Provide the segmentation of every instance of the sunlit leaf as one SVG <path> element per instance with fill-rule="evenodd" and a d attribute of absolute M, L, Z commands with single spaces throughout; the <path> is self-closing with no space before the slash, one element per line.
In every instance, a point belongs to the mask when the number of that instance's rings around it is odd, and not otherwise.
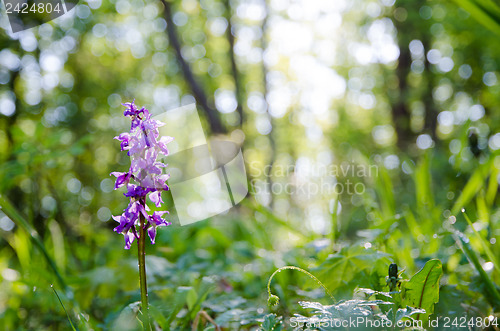
<path fill-rule="evenodd" d="M 427 321 L 429 315 L 434 312 L 434 304 L 439 301 L 439 281 L 443 273 L 441 261 L 434 259 L 427 262 L 422 269 L 415 274 L 409 281 L 405 283 L 402 291 L 403 299 L 403 305 L 417 308 L 421 308 L 425 310 L 425 314 L 421 314 L 417 315 L 416 319 L 420 319 L 424 321 Z"/>

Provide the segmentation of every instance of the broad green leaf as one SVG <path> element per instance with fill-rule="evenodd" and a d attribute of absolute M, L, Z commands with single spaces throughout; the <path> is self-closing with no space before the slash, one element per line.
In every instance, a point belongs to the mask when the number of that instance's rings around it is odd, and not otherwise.
<path fill-rule="evenodd" d="M 433 313 L 434 309 L 434 304 L 439 301 L 439 281 L 443 273 L 441 260 L 433 259 L 427 262 L 422 269 L 415 274 L 404 286 L 402 291 L 403 297 L 403 305 L 424 309 L 427 313 L 417 315 L 415 319 L 420 320 L 427 321 L 429 315 Z"/>
<path fill-rule="evenodd" d="M 330 256 L 317 268 L 313 272 L 331 291 L 335 291 L 340 287 L 348 284 L 352 285 L 352 291 L 357 286 L 368 286 L 371 284 L 359 284 L 351 283 L 352 280 L 356 280 L 356 276 L 363 272 L 368 271 L 375 267 L 377 261 L 383 258 L 387 258 L 389 254 L 384 253 L 358 246 L 345 247 L 337 253 Z M 364 281 L 369 282 L 368 276 L 365 274 Z"/>
<path fill-rule="evenodd" d="M 281 330 L 283 326 L 282 323 L 281 317 L 277 317 L 277 315 L 273 314 L 269 314 L 265 316 L 264 321 L 261 326 L 260 331 L 276 331 Z"/>

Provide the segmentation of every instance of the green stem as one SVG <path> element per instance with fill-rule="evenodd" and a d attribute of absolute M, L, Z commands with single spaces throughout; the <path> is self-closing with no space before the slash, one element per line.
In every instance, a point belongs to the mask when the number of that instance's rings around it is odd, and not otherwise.
<path fill-rule="evenodd" d="M 331 249 L 333 250 L 335 245 L 338 217 L 338 212 L 339 196 L 337 195 L 334 200 L 334 205 L 332 211 L 331 222 L 332 220 L 331 237 Z"/>
<path fill-rule="evenodd" d="M 138 254 L 139 274 L 140 278 L 141 300 L 142 304 L 141 307 L 143 327 L 143 330 L 147 331 L 151 331 L 150 325 L 149 312 L 147 287 L 145 258 L 146 254 L 145 247 L 145 243 L 147 234 L 144 217 L 141 213 L 140 218 L 140 230 L 138 242 Z"/>
<path fill-rule="evenodd" d="M 316 281 L 316 283 L 322 287 L 332 300 L 335 304 L 337 302 L 336 301 L 334 297 L 325 285 L 317 278 L 313 275 L 307 271 L 298 267 L 292 266 L 285 266 L 276 270 L 270 277 L 267 286 L 268 294 L 270 299 L 273 297 L 279 300 L 279 298 L 271 293 L 270 287 L 272 279 L 277 273 L 287 269 L 292 270 L 296 270 L 301 272 L 307 275 L 311 278 Z M 277 302 L 277 300 L 275 304 L 279 303 Z"/>

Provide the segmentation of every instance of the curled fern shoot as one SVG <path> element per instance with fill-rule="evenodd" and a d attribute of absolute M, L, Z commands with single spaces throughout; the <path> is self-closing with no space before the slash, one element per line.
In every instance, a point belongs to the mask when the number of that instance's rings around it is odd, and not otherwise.
<path fill-rule="evenodd" d="M 292 266 L 285 266 L 278 269 L 270 276 L 267 287 L 268 293 L 268 305 L 271 306 L 275 306 L 279 304 L 279 297 L 276 295 L 272 294 L 270 288 L 271 282 L 273 278 L 275 275 L 283 270 L 289 269 L 290 270 L 296 270 L 301 272 L 305 274 L 314 280 L 317 284 L 321 286 L 332 300 L 335 304 L 337 302 L 336 301 L 334 297 L 325 285 L 316 277 L 307 271 L 298 267 Z"/>

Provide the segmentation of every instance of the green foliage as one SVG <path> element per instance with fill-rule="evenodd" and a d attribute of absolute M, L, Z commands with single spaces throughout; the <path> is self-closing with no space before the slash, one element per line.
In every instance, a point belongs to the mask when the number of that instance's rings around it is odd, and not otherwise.
<path fill-rule="evenodd" d="M 140 306 L 141 302 L 137 301 L 129 304 L 118 314 L 116 318 L 112 323 L 110 327 L 111 330 L 122 330 L 129 331 L 140 330 L 140 324 L 138 316 L 140 313 Z"/>
<path fill-rule="evenodd" d="M 493 253 L 489 246 L 491 245 L 479 234 L 474 225 L 466 213 L 464 209 L 462 211 L 465 218 L 470 227 L 473 231 L 475 236 L 480 243 L 486 255 L 493 265 L 496 270 L 500 272 L 500 265 L 496 257 Z"/>
<path fill-rule="evenodd" d="M 344 248 L 337 253 L 330 255 L 323 263 L 312 271 L 319 276 L 318 277 L 328 288 L 332 289 L 335 296 L 345 298 L 351 295 L 355 287 L 371 287 L 374 279 L 378 282 L 380 274 L 378 266 L 389 264 L 389 254 L 370 249 L 366 249 L 360 246 L 352 246 Z"/>
<path fill-rule="evenodd" d="M 434 259 L 427 262 L 422 269 L 415 274 L 409 281 L 405 283 L 402 291 L 403 305 L 423 309 L 426 314 L 420 314 L 415 318 L 427 321 L 429 316 L 434 312 L 434 306 L 439 300 L 439 282 L 443 273 L 441 261 Z"/>
<path fill-rule="evenodd" d="M 468 11 L 480 24 L 498 34 L 500 34 L 500 6 L 495 2 L 491 0 L 484 1 L 468 0 L 455 0 L 456 3 L 464 9 Z"/>
<path fill-rule="evenodd" d="M 313 309 L 315 315 L 320 318 L 347 320 L 351 318 L 355 318 L 359 316 L 368 316 L 373 315 L 372 306 L 391 305 L 392 303 L 379 300 L 348 300 L 346 301 L 341 301 L 337 304 L 325 306 L 316 302 L 299 302 L 301 307 L 307 309 Z"/>
<path fill-rule="evenodd" d="M 490 302 L 492 306 L 496 307 L 500 307 L 500 293 L 498 289 L 494 283 L 492 279 L 485 271 L 479 260 L 479 257 L 475 250 L 471 246 L 469 238 L 463 233 L 457 230 L 454 234 L 454 237 L 456 241 L 458 246 L 460 247 L 464 254 L 479 274 L 480 278 L 482 282 L 481 290 L 484 294 L 485 298 Z"/>
<path fill-rule="evenodd" d="M 488 176 L 489 172 L 493 170 L 492 164 L 495 158 L 490 158 L 488 162 L 479 166 L 474 172 L 470 178 L 455 202 L 451 211 L 455 215 L 474 198 L 478 191 L 484 186 L 484 182 Z"/>
<path fill-rule="evenodd" d="M 359 321 L 356 327 L 371 330 L 380 329 L 381 324 L 387 328 L 389 325 L 395 329 L 404 329 L 404 324 L 399 321 L 415 321 L 414 316 L 420 314 L 425 313 L 425 310 L 411 307 L 397 309 L 395 317 L 391 308 L 388 312 L 385 308 L 393 303 L 380 300 L 349 300 L 347 301 L 342 301 L 334 305 L 325 306 L 316 302 L 299 302 L 302 308 L 314 310 L 312 316 L 306 317 L 299 314 L 295 314 L 296 320 L 296 324 L 321 330 L 341 330 L 346 328 L 345 326 L 352 326 L 353 321 Z M 413 325 L 418 326 L 418 322 Z M 385 314 L 383 310 L 387 311 Z"/>
<path fill-rule="evenodd" d="M 411 320 L 413 321 L 418 320 L 420 315 L 426 313 L 425 309 L 406 306 L 406 308 L 399 308 L 396 312 L 395 317 L 392 309 L 388 312 L 387 317 L 389 320 L 394 321 L 396 322 L 396 326 L 398 321 Z M 415 319 L 414 315 L 417 315 Z"/>
<path fill-rule="evenodd" d="M 237 208 L 197 224 L 160 229 L 156 246 L 147 245 L 147 264 L 151 318 L 162 330 L 189 330 L 199 317 L 198 330 L 217 329 L 207 316 L 223 329 L 255 330 L 264 320 L 263 329 L 287 329 L 285 322 L 301 301 L 307 314 L 344 318 L 349 314 L 365 313 L 375 320 L 423 320 L 428 316 L 499 316 L 500 302 L 500 210 L 499 206 L 500 56 L 500 6 L 492 0 L 418 1 L 330 1 L 327 7 L 315 8 L 315 2 L 285 6 L 279 1 L 258 2 L 207 0 L 170 1 L 174 23 L 166 25 L 164 5 L 158 0 L 82 1 L 72 14 L 15 35 L 9 29 L 6 14 L 0 18 L 0 330 L 42 330 L 91 329 L 123 330 L 140 328 L 136 250 L 123 251 L 123 238 L 114 233 L 112 216 L 121 213 L 127 202 L 119 192 L 113 192 L 112 171 L 127 169 L 129 160 L 121 154 L 114 136 L 126 129 L 120 104 L 134 99 L 157 113 L 193 102 L 193 88 L 178 60 L 181 55 L 210 107 L 227 131 L 227 138 L 242 143 L 251 193 Z M 318 168 L 350 164 L 377 168 L 372 176 L 314 171 Z M 300 272 L 283 271 L 273 280 L 271 297 L 264 294 L 270 274 L 285 265 L 296 265 L 311 271 L 328 291 Z M 331 183 L 344 184 L 348 181 L 364 185 L 362 194 L 335 193 Z M 421 283 L 432 262 L 428 280 L 437 278 L 437 258 L 442 264 L 441 287 Z M 217 96 L 226 92 L 231 108 L 237 100 L 236 111 L 217 110 Z M 202 124 L 209 137 L 213 126 L 205 110 L 199 107 Z M 386 279 L 391 262 L 406 270 L 396 278 Z M 169 219 L 175 222 L 176 214 L 171 194 L 163 195 L 171 212 Z M 176 27 L 180 49 L 175 49 L 167 28 Z M 272 183 L 285 190 L 262 193 L 264 187 Z M 316 184 L 321 190 L 302 192 L 303 184 Z M 418 143 L 424 138 L 432 139 L 430 148 Z M 60 302 L 49 286 L 53 283 L 60 297 Z M 328 292 L 341 301 L 330 300 Z"/>
<path fill-rule="evenodd" d="M 401 283 L 399 276 L 397 265 L 393 263 L 389 265 L 388 271 L 387 282 L 390 292 L 383 292 L 367 288 L 358 288 L 355 294 L 365 293 L 367 299 L 374 296 L 377 300 L 364 300 L 358 299 L 342 300 L 335 304 L 326 306 L 318 302 L 299 302 L 303 309 L 313 309 L 313 316 L 307 317 L 297 314 L 291 324 L 317 328 L 321 330 L 334 330 L 357 323 L 362 327 L 370 329 L 374 327 L 407 328 L 405 321 L 409 321 L 413 327 L 422 329 L 429 316 L 434 312 L 434 305 L 439 302 L 439 290 L 442 273 L 442 265 L 440 260 L 430 260 L 410 279 Z M 278 297 L 269 293 L 269 300 L 279 301 Z M 401 291 L 394 290 L 400 287 Z M 365 256 L 371 256 L 368 252 Z"/>
<path fill-rule="evenodd" d="M 278 317 L 274 314 L 269 314 L 265 316 L 264 321 L 261 326 L 260 329 L 262 331 L 278 331 L 282 330 L 283 326 L 282 319 L 281 317 Z"/>

